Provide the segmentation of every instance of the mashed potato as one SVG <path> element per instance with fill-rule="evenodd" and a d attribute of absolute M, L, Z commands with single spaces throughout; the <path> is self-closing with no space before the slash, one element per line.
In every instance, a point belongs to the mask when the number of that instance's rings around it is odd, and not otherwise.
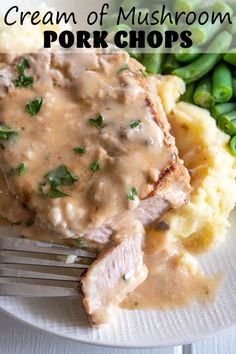
<path fill-rule="evenodd" d="M 170 235 L 177 241 L 181 241 L 191 253 L 203 252 L 220 243 L 224 240 L 230 225 L 228 219 L 230 211 L 234 208 L 236 200 L 236 184 L 235 180 L 236 172 L 236 159 L 229 154 L 228 147 L 229 137 L 218 129 L 214 120 L 210 115 L 208 111 L 187 103 L 181 102 L 175 104 L 176 99 L 183 91 L 183 82 L 178 78 L 169 76 L 161 77 L 158 87 L 158 91 L 162 99 L 163 105 L 171 124 L 172 129 L 172 133 L 176 139 L 176 143 L 180 153 L 180 156 L 184 161 L 192 176 L 192 190 L 190 199 L 186 205 L 177 210 L 173 210 L 169 212 L 161 219 L 169 225 L 169 231 L 157 231 L 157 233 L 162 233 L 166 232 Z"/>
<path fill-rule="evenodd" d="M 29 17 L 25 19 L 24 25 L 16 24 L 13 26 L 8 26 L 4 24 L 3 18 L 0 18 L 0 61 L 10 63 L 14 57 L 20 54 L 34 52 L 43 47 L 43 32 L 47 30 L 51 30 L 55 31 L 59 33 L 65 30 L 71 30 L 71 26 L 62 22 L 58 25 L 44 25 L 41 23 L 36 26 L 32 25 Z M 44 4 L 41 4 L 37 9 L 42 16 L 49 11 L 55 13 L 56 9 L 48 7 Z M 3 56 L 2 53 L 8 54 Z M 56 41 L 54 44 L 57 45 Z M 39 20 L 41 19 L 39 16 Z"/>

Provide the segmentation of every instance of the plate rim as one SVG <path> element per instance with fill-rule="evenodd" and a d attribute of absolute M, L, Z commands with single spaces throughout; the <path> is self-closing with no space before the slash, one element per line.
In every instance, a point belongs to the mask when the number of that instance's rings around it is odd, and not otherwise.
<path fill-rule="evenodd" d="M 59 332 L 57 328 L 48 328 L 43 327 L 43 323 L 38 323 L 31 319 L 27 319 L 22 316 L 22 314 L 14 314 L 10 303 L 10 307 L 6 309 L 2 301 L 4 297 L 0 295 L 0 313 L 2 313 L 18 322 L 47 334 L 53 335 L 57 337 L 69 340 L 74 342 L 92 346 L 107 348 L 128 349 L 140 349 L 163 348 L 175 346 L 183 346 L 211 338 L 231 328 L 236 327 L 236 315 L 225 323 L 224 321 L 218 321 L 213 327 L 206 329 L 201 329 L 201 332 L 196 331 L 198 330 L 193 331 L 180 340 L 180 336 L 173 338 L 165 337 L 160 340 L 153 339 L 151 344 L 135 343 L 136 342 L 130 343 L 127 340 L 119 343 L 113 339 L 105 338 L 107 339 L 86 339 L 86 336 L 82 337 L 71 333 Z M 231 230 L 236 230 L 236 221 L 235 217 L 236 213 L 236 207 L 231 215 L 230 220 L 231 226 L 228 232 Z M 230 240 L 235 240 L 234 235 L 230 235 Z M 226 246 L 228 240 L 227 237 L 223 244 Z"/>
<path fill-rule="evenodd" d="M 220 325 L 215 328 L 204 334 L 202 333 L 199 335 L 195 334 L 191 336 L 187 339 L 180 343 L 176 340 L 163 341 L 163 343 L 148 345 L 144 346 L 140 345 L 129 345 L 126 343 L 117 345 L 117 343 L 107 341 L 107 342 L 103 343 L 99 341 L 95 341 L 91 342 L 92 341 L 82 339 L 78 339 L 73 336 L 59 333 L 57 331 L 50 329 L 46 329 L 35 323 L 33 323 L 22 318 L 21 316 L 15 315 L 2 307 L 0 302 L 0 312 L 13 319 L 20 323 L 32 328 L 40 331 L 46 334 L 49 334 L 57 337 L 86 345 L 88 345 L 106 348 L 121 349 L 150 349 L 161 348 L 182 346 L 209 339 L 218 335 L 225 331 L 226 331 L 234 327 L 236 328 L 236 320 L 226 325 Z"/>

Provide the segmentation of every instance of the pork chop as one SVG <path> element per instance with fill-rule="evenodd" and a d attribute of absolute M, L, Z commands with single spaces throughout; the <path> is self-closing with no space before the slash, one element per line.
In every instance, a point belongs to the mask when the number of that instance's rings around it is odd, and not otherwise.
<path fill-rule="evenodd" d="M 154 88 L 150 84 L 146 77 L 143 66 L 123 52 L 98 52 L 94 50 L 85 50 L 83 54 L 73 53 L 63 53 L 53 54 L 46 52 L 29 55 L 16 61 L 11 68 L 5 67 L 1 73 L 0 92 L 2 97 L 0 105 L 2 140 L 5 149 L 1 151 L 0 164 L 10 190 L 37 215 L 37 221 L 44 228 L 49 229 L 64 237 L 83 237 L 106 244 L 118 219 L 128 210 L 134 210 L 137 217 L 145 227 L 171 207 L 179 207 L 187 200 L 190 189 L 188 173 L 178 155 L 173 138 L 169 132 L 169 125 Z M 26 107 L 33 106 L 39 97 L 42 105 L 39 111 L 33 115 Z M 19 175 L 19 169 L 22 165 L 25 171 Z M 34 81 L 28 85 L 27 81 Z"/>
<path fill-rule="evenodd" d="M 85 50 L 84 53 L 55 53 L 43 52 L 20 58 L 10 66 L 0 70 L 0 113 L 1 117 L 0 138 L 2 149 L 0 155 L 0 167 L 4 175 L 9 191 L 18 198 L 20 205 L 27 205 L 27 210 L 36 217 L 35 223 L 48 232 L 62 238 L 75 238 L 82 237 L 88 241 L 94 241 L 105 246 L 98 259 L 90 268 L 82 281 L 85 308 L 91 317 L 93 323 L 98 325 L 107 321 L 119 303 L 145 279 L 147 270 L 143 262 L 143 243 L 144 231 L 143 226 L 147 226 L 170 208 L 178 208 L 187 201 L 190 190 L 190 177 L 178 155 L 174 139 L 170 134 L 170 127 L 155 88 L 154 81 L 147 78 L 144 67 L 124 52 Z"/>
<path fill-rule="evenodd" d="M 93 325 L 98 326 L 107 323 L 114 316 L 118 306 L 126 297 L 130 293 L 146 279 L 147 273 L 147 268 L 144 264 L 143 257 L 144 230 L 140 222 L 132 220 L 132 218 L 128 218 L 127 220 L 123 220 L 123 227 L 119 226 L 119 231 L 115 232 L 112 237 L 110 246 L 105 247 L 98 260 L 91 266 L 82 280 L 82 287 L 84 295 L 84 305 Z"/>

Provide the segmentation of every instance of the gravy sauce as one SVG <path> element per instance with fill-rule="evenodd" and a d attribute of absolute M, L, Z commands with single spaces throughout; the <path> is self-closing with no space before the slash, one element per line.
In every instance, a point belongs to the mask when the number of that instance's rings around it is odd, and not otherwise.
<path fill-rule="evenodd" d="M 150 229 L 147 233 L 144 261 L 148 269 L 148 275 L 146 279 L 134 292 L 130 293 L 123 303 L 122 307 L 130 309 L 160 308 L 161 309 L 177 307 L 190 304 L 195 301 L 205 304 L 214 300 L 223 275 L 219 274 L 212 278 L 206 276 L 197 270 L 197 265 L 194 258 L 187 253 L 182 246 L 168 240 L 164 235 L 157 234 L 154 229 Z"/>
<path fill-rule="evenodd" d="M 30 66 L 26 73 L 34 76 L 33 88 L 15 88 L 0 101 L 1 120 L 6 125 L 18 131 L 18 135 L 11 140 L 1 154 L 1 167 L 6 177 L 9 190 L 22 201 L 26 201 L 32 211 L 36 212 L 41 224 L 67 237 L 77 237 L 100 227 L 106 220 L 110 220 L 121 212 L 137 207 L 139 198 L 145 198 L 153 190 L 155 181 L 150 181 L 150 175 L 157 176 L 170 164 L 173 158 L 170 149 L 165 148 L 165 138 L 162 129 L 154 122 L 151 110 L 146 101 L 147 94 L 144 88 L 145 79 L 140 71 L 143 66 L 131 60 L 126 53 L 119 53 L 102 55 L 92 51 L 88 54 L 60 54 L 56 55 L 36 54 L 29 58 Z M 44 182 L 46 173 L 54 170 L 61 165 L 65 165 L 78 177 L 78 181 L 68 186 L 61 186 L 60 190 L 70 197 L 53 199 L 43 197 L 38 193 L 40 184 Z M 41 110 L 34 118 L 25 111 L 26 102 L 31 102 L 36 97 L 43 97 L 43 104 Z M 26 173 L 20 176 L 12 172 L 23 162 L 27 167 Z M 97 119 L 101 115 L 105 118 L 100 128 L 88 123 L 90 119 Z M 83 154 L 76 154 L 72 149 L 83 145 L 87 151 Z M 127 197 L 134 186 L 138 195 L 133 201 Z M 96 171 L 92 171 L 92 165 L 98 161 L 100 166 Z"/>

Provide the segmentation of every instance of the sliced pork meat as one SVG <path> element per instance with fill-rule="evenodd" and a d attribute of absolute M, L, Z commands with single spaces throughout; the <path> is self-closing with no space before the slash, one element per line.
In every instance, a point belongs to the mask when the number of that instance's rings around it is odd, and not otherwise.
<path fill-rule="evenodd" d="M 140 223 L 129 220 L 130 224 L 121 229 L 112 236 L 111 245 L 107 246 L 102 253 L 99 258 L 88 270 L 82 281 L 82 287 L 84 295 L 84 305 L 90 317 L 92 324 L 96 326 L 107 323 L 114 316 L 119 304 L 125 299 L 128 294 L 135 290 L 147 277 L 147 267 L 144 265 L 143 256 L 144 229 Z"/>
<path fill-rule="evenodd" d="M 178 207 L 187 201 L 190 189 L 188 173 L 179 159 L 174 140 L 169 132 L 169 125 L 154 87 L 145 76 L 144 67 L 124 52 L 97 52 L 91 49 L 80 53 L 64 53 L 52 54 L 45 52 L 30 55 L 17 59 L 11 67 L 5 67 L 0 73 L 0 90 L 2 98 L 0 102 L 1 126 L 1 142 L 4 148 L 1 152 L 0 166 L 5 176 L 9 190 L 36 215 L 38 224 L 56 233 L 63 238 L 74 238 L 83 237 L 103 244 L 107 243 L 117 221 L 127 210 L 133 210 L 143 225 L 148 225 L 171 207 Z"/>

